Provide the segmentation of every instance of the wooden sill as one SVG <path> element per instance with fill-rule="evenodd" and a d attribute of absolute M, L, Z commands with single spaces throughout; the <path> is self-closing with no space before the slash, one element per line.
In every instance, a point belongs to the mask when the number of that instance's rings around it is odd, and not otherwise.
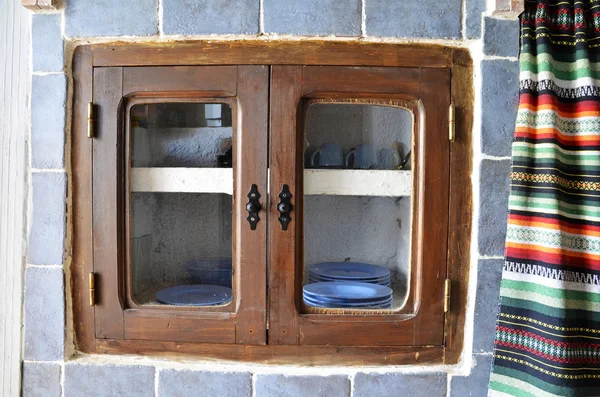
<path fill-rule="evenodd" d="M 55 0 L 21 0 L 23 6 L 26 8 L 35 12 L 54 10 L 58 10 L 57 1 Z"/>

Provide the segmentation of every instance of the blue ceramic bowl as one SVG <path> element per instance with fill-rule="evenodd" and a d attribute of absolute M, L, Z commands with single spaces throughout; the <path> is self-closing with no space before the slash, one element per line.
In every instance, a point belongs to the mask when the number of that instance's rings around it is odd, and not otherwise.
<path fill-rule="evenodd" d="M 217 259 L 200 259 L 185 265 L 194 282 L 195 283 L 200 284 L 217 285 L 230 288 L 232 287 L 232 259 L 228 258 L 219 258 Z"/>

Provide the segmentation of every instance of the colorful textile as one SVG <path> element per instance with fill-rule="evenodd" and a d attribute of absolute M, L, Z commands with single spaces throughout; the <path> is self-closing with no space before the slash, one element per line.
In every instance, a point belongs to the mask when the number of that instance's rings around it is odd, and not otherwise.
<path fill-rule="evenodd" d="M 501 302 L 496 334 L 494 358 L 488 397 L 509 396 L 600 396 L 600 1 L 577 1 L 539 0 L 525 2 L 525 11 L 521 16 L 520 101 L 513 144 L 511 182 L 505 258 L 501 288 Z"/>

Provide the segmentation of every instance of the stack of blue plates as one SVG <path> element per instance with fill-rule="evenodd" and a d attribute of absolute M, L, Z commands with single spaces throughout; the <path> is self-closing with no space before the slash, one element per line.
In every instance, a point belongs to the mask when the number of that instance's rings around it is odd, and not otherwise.
<path fill-rule="evenodd" d="M 348 281 L 377 284 L 390 287 L 390 270 L 385 267 L 370 264 L 355 262 L 325 262 L 312 265 L 309 268 L 309 283 Z"/>
<path fill-rule="evenodd" d="M 303 297 L 306 304 L 313 307 L 332 308 L 352 308 L 356 309 L 365 308 L 372 309 L 391 308 L 392 302 L 392 289 L 385 286 L 376 284 L 347 281 L 339 281 L 335 282 L 320 282 L 305 285 L 303 289 Z"/>

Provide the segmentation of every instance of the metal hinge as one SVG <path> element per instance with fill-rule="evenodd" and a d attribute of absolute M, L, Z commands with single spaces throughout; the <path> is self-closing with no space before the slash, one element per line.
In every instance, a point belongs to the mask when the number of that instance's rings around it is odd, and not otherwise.
<path fill-rule="evenodd" d="M 449 140 L 450 142 L 454 142 L 455 138 L 455 108 L 453 104 L 449 104 Z"/>
<path fill-rule="evenodd" d="M 87 137 L 89 138 L 93 138 L 94 136 L 94 106 L 92 102 L 89 102 L 88 105 L 87 126 Z"/>
<path fill-rule="evenodd" d="M 96 302 L 95 285 L 95 275 L 93 272 L 89 274 L 89 300 L 90 306 L 95 306 Z"/>
<path fill-rule="evenodd" d="M 448 312 L 450 308 L 451 296 L 451 282 L 450 278 L 445 280 L 444 295 L 444 313 Z"/>

